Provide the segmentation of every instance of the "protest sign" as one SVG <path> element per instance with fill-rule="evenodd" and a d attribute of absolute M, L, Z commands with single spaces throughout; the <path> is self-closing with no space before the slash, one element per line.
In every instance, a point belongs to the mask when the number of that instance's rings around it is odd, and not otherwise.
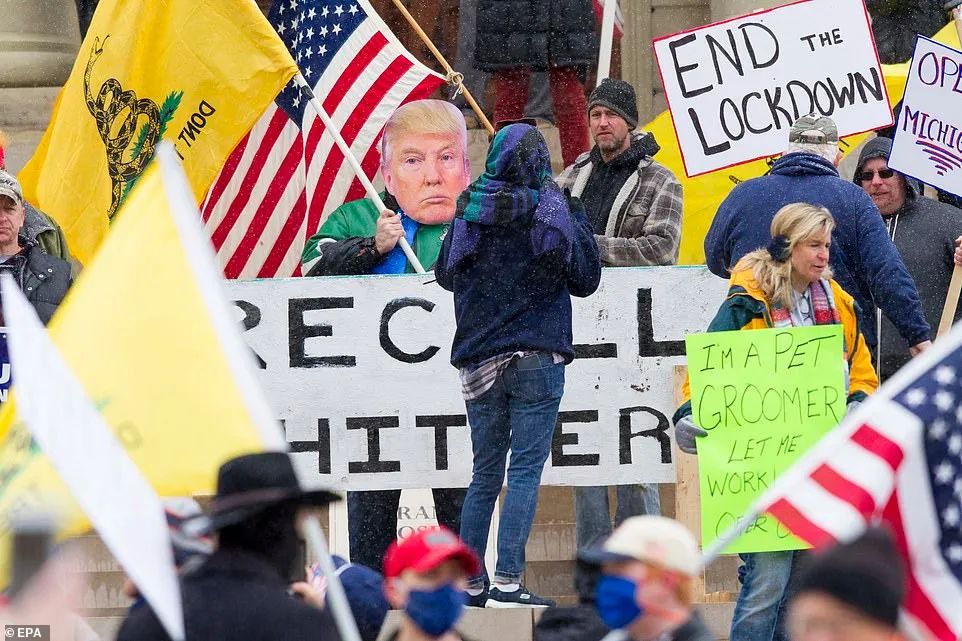
<path fill-rule="evenodd" d="M 300 478 L 309 484 L 351 490 L 468 486 L 473 459 L 460 380 L 449 359 L 455 328 L 452 296 L 433 282 L 433 276 L 408 275 L 231 281 L 225 284 L 246 330 L 244 335 L 260 364 L 260 382 L 277 416 L 283 422 Z M 541 482 L 551 485 L 593 485 L 674 482 L 670 418 L 674 411 L 672 368 L 684 362 L 684 334 L 705 330 L 728 288 L 726 282 L 711 275 L 704 267 L 604 269 L 600 290 L 587 299 L 573 299 L 573 327 L 577 358 L 566 370 L 566 385 L 550 456 Z"/>
<path fill-rule="evenodd" d="M 11 367 L 7 341 L 7 331 L 5 327 L 0 327 L 0 403 L 5 402 L 12 384 Z"/>
<path fill-rule="evenodd" d="M 864 4 L 859 0 L 808 0 L 656 39 L 654 47 L 687 176 L 694 176 L 785 151 L 788 130 L 797 117 L 814 112 L 834 119 L 842 136 L 886 126 L 893 122 L 887 92 Z"/>
<path fill-rule="evenodd" d="M 962 52 L 921 36 L 917 38 L 888 167 L 954 194 L 962 195 Z"/>
<path fill-rule="evenodd" d="M 697 442 L 702 508 L 702 540 L 706 546 L 729 528 L 779 475 L 844 417 L 846 406 L 842 329 L 840 325 L 698 334 L 687 336 L 688 371 L 691 383 L 693 420 L 710 434 Z M 763 515 L 727 549 L 727 553 L 787 550 L 805 547 L 771 516 Z"/>

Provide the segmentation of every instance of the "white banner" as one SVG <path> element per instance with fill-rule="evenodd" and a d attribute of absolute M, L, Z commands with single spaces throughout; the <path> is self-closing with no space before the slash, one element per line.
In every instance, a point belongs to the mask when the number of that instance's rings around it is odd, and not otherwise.
<path fill-rule="evenodd" d="M 891 125 L 892 115 L 866 9 L 861 0 L 808 0 L 656 39 L 653 45 L 688 177 L 785 152 L 790 126 L 799 116 L 814 113 L 832 117 L 843 136 Z"/>
<path fill-rule="evenodd" d="M 300 478 L 307 483 L 343 489 L 466 487 L 470 479 L 472 456 L 459 375 L 448 359 L 455 330 L 452 295 L 434 284 L 432 275 L 229 281 L 226 286 L 246 330 L 244 336 L 261 364 L 260 381 L 279 419 L 283 421 Z M 674 410 L 673 367 L 684 362 L 684 335 L 705 330 L 722 300 L 728 284 L 700 267 L 605 269 L 599 291 L 587 299 L 574 299 L 573 329 L 578 357 L 567 369 L 565 392 L 543 483 L 551 485 L 599 485 L 644 482 L 674 482 L 669 422 Z"/>
<path fill-rule="evenodd" d="M 889 167 L 953 194 L 962 195 L 962 52 L 921 36 L 917 39 L 915 52 L 912 60 L 889 163 Z"/>

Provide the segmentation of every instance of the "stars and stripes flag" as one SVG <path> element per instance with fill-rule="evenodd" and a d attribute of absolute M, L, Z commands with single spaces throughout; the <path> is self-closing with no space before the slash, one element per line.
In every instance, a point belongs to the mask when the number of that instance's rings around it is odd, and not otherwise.
<path fill-rule="evenodd" d="M 619 0 L 613 0 L 616 4 L 614 25 L 613 34 L 616 39 L 622 38 L 624 30 L 624 16 L 621 9 Z M 604 7 L 606 0 L 593 0 L 593 7 L 598 23 L 602 24 Z"/>
<path fill-rule="evenodd" d="M 909 621 L 942 641 L 954 641 L 962 636 L 962 430 L 962 327 L 958 326 L 920 357 L 913 360 L 788 471 L 761 497 L 755 507 L 759 513 L 768 511 L 800 538 L 815 547 L 854 538 L 869 524 L 884 523 L 894 534 L 907 570 L 908 592 L 903 607 Z"/>
<path fill-rule="evenodd" d="M 282 277 L 300 274 L 300 255 L 307 239 L 316 232 L 325 216 L 342 203 L 365 196 L 365 191 L 314 111 L 292 83 L 287 86 L 231 154 L 201 205 L 202 216 L 227 278 Z M 409 101 L 426 98 L 445 82 L 443 77 L 423 66 L 406 50 L 365 0 L 275 0 L 268 18 L 290 50 L 305 77 L 370 179 L 380 165 L 377 145 L 385 121 L 397 107 Z"/>

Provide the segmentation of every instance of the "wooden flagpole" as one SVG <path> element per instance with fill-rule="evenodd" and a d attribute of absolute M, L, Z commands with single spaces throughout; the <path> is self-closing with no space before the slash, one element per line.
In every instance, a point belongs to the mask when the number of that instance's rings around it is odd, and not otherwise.
<path fill-rule="evenodd" d="M 495 135 L 494 128 L 468 89 L 463 82 L 463 75 L 454 70 L 421 27 L 400 0 L 393 0 L 394 4 L 445 70 L 448 82 L 457 85 L 464 94 L 466 100 L 491 136 Z"/>

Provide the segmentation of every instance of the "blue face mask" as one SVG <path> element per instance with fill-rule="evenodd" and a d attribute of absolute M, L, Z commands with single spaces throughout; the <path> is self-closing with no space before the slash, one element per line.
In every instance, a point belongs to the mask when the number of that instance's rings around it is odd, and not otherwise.
<path fill-rule="evenodd" d="M 643 614 L 643 609 L 636 603 L 635 596 L 637 588 L 635 583 L 625 578 L 617 576 L 603 575 L 598 581 L 595 596 L 596 608 L 600 617 L 607 627 L 614 630 L 624 628 Z"/>
<path fill-rule="evenodd" d="M 414 590 L 410 591 L 408 602 L 405 608 L 406 613 L 416 626 L 430 636 L 437 637 L 452 629 L 463 614 L 465 602 L 465 595 L 463 591 L 456 589 L 451 583 L 430 591 Z"/>

